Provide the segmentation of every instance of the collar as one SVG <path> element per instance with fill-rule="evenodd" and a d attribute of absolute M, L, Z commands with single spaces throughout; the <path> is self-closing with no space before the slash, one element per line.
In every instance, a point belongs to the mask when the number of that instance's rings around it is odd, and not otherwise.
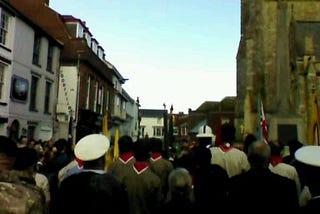
<path fill-rule="evenodd" d="M 283 159 L 279 156 L 271 156 L 270 158 L 270 162 L 274 168 L 277 164 L 284 162 L 283 161 Z"/>
<path fill-rule="evenodd" d="M 151 155 L 150 159 L 153 161 L 156 161 L 162 158 L 162 156 L 160 152 L 153 152 L 155 153 L 151 153 L 150 157 Z"/>
<path fill-rule="evenodd" d="M 133 152 L 128 152 L 126 153 L 120 154 L 119 159 L 120 161 L 126 164 L 127 163 L 131 160 L 132 160 L 134 156 L 133 157 Z"/>
<path fill-rule="evenodd" d="M 80 172 L 93 172 L 99 174 L 104 174 L 107 172 L 105 170 L 97 169 L 84 169 Z"/>
<path fill-rule="evenodd" d="M 75 158 L 75 159 L 77 163 L 80 168 L 83 167 L 83 161 L 76 157 Z"/>
<path fill-rule="evenodd" d="M 234 148 L 234 146 L 229 143 L 224 143 L 219 146 L 219 147 L 223 152 L 227 152 Z"/>
<path fill-rule="evenodd" d="M 133 167 L 137 174 L 140 174 L 145 171 L 145 170 L 149 168 L 149 163 L 145 161 L 137 161 L 135 162 Z"/>

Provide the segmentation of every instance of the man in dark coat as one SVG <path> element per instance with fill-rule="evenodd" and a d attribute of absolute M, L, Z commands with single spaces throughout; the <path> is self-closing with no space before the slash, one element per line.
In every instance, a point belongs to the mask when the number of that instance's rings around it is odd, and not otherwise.
<path fill-rule="evenodd" d="M 278 212 L 293 213 L 298 209 L 297 190 L 294 181 L 271 172 L 268 167 L 270 155 L 270 146 L 264 142 L 258 141 L 249 146 L 248 157 L 251 167 L 249 171 L 242 174 L 231 177 L 228 198 L 228 209 L 241 213 L 256 213 L 258 209 L 266 213 Z"/>
<path fill-rule="evenodd" d="M 301 213 L 319 213 L 320 209 L 320 181 L 319 183 L 320 177 L 320 146 L 316 145 L 310 145 L 306 146 L 303 146 L 295 152 L 295 158 L 299 163 L 302 176 L 303 184 L 304 184 L 302 192 L 301 192 L 299 201 L 301 208 Z"/>
<path fill-rule="evenodd" d="M 198 144 L 193 150 L 193 157 L 194 167 L 193 171 L 194 185 L 194 193 L 196 206 L 199 213 L 205 213 L 213 207 L 217 210 L 221 210 L 225 208 L 227 194 L 227 190 L 228 182 L 229 178 L 226 170 L 217 164 L 211 164 L 212 155 L 208 146 L 212 144 L 212 136 L 203 134 L 201 135 L 197 135 Z"/>
<path fill-rule="evenodd" d="M 75 146 L 75 156 L 83 161 L 83 170 L 76 174 L 71 175 L 63 180 L 61 183 L 58 194 L 57 213 L 107 213 L 128 214 L 128 203 L 127 196 L 119 183 L 113 175 L 104 171 L 105 157 L 104 157 L 110 145 L 108 138 L 100 134 L 92 134 L 82 138 Z"/>

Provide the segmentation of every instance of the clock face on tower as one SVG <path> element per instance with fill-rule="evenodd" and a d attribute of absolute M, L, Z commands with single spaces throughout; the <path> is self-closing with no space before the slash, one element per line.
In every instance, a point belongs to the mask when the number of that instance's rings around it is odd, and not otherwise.
<path fill-rule="evenodd" d="M 14 100 L 21 101 L 26 101 L 27 99 L 28 92 L 28 88 L 29 84 L 28 85 L 28 80 L 25 79 L 17 76 L 14 76 L 12 80 L 11 95 L 11 96 Z"/>

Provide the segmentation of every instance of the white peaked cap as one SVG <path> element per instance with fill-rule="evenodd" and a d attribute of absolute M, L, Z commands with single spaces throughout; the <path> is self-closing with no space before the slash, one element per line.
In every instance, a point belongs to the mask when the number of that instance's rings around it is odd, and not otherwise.
<path fill-rule="evenodd" d="M 108 138 L 105 135 L 101 134 L 90 134 L 80 139 L 76 145 L 75 146 L 74 150 L 75 156 L 79 159 L 83 161 L 88 161 L 95 160 L 103 156 L 108 150 L 110 146 L 110 142 Z"/>
<path fill-rule="evenodd" d="M 198 134 L 195 136 L 199 138 L 208 137 L 214 137 L 214 135 L 212 133 L 212 129 L 207 125 L 202 125 L 204 126 L 200 126 L 198 133 Z"/>
<path fill-rule="evenodd" d="M 305 164 L 313 166 L 320 167 L 320 146 L 312 145 L 308 145 L 310 146 L 304 146 L 299 149 L 295 152 L 295 158 L 299 161 Z"/>

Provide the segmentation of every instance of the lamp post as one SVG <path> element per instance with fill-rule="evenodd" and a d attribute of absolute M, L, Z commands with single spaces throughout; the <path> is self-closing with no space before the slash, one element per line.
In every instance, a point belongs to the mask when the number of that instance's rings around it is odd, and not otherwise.
<path fill-rule="evenodd" d="M 163 124 L 164 122 L 163 127 L 163 131 L 164 139 L 163 137 L 165 156 L 168 157 L 169 153 L 169 149 L 168 136 L 168 132 L 167 115 L 167 111 L 165 103 L 163 103 L 164 110 L 163 113 L 163 120 L 164 118 Z"/>
<path fill-rule="evenodd" d="M 138 119 L 137 117 L 138 121 L 138 129 L 137 140 L 139 140 L 141 132 L 140 128 L 141 129 L 140 123 L 141 125 L 141 113 L 139 109 L 140 105 L 139 97 L 137 97 L 136 104 L 137 102 L 138 115 Z"/>
<path fill-rule="evenodd" d="M 168 133 L 168 143 L 169 147 L 172 147 L 174 141 L 173 126 L 173 105 L 171 105 L 169 117 L 169 121 L 168 124 L 169 122 Z"/>

